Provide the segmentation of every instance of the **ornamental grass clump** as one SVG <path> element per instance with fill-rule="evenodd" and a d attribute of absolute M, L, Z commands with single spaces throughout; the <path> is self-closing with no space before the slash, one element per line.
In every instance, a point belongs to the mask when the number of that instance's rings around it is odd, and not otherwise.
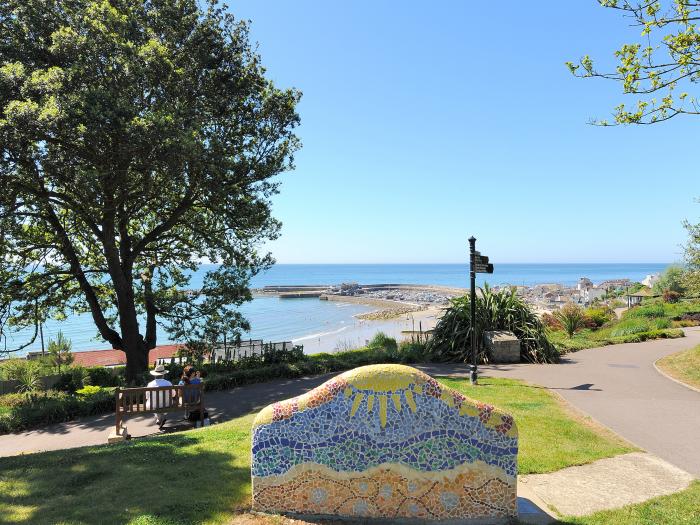
<path fill-rule="evenodd" d="M 558 361 L 559 354 L 554 346 L 547 338 L 545 327 L 534 311 L 530 307 L 512 288 L 494 292 L 487 284 L 476 297 L 476 333 L 478 358 L 479 362 L 488 362 L 489 357 L 483 345 L 483 335 L 485 331 L 500 330 L 511 331 L 520 340 L 521 360 L 538 363 L 549 363 Z M 466 295 L 452 300 L 449 307 L 434 329 L 432 338 L 428 343 L 428 349 L 431 359 L 442 361 L 453 361 L 466 362 L 470 360 L 472 330 L 470 312 L 470 297 Z"/>
<path fill-rule="evenodd" d="M 575 333 L 586 326 L 587 322 L 586 314 L 581 307 L 573 303 L 569 302 L 560 309 L 556 311 L 553 315 L 560 323 L 569 338 L 572 338 Z"/>

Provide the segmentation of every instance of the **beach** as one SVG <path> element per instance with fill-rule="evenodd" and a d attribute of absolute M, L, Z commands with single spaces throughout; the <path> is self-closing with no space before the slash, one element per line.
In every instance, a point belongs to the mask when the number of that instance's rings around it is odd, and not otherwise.
<path fill-rule="evenodd" d="M 353 323 L 326 333 L 314 334 L 293 340 L 294 343 L 303 345 L 306 354 L 347 350 L 365 346 L 378 332 L 382 332 L 398 341 L 411 338 L 411 331 L 417 331 L 421 329 L 425 331 L 433 329 L 442 311 L 440 307 L 432 306 L 426 309 L 401 315 L 397 318 L 388 320 L 368 320 L 356 319 Z"/>

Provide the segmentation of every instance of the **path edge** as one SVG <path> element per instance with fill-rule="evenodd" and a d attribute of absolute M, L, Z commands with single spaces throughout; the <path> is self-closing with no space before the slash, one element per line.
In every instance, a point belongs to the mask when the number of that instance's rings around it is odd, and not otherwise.
<path fill-rule="evenodd" d="M 696 392 L 700 393 L 700 389 L 690 385 L 680 380 L 673 377 L 669 374 L 662 370 L 657 364 L 661 360 L 668 356 L 664 356 L 654 361 L 653 364 L 654 369 L 661 375 L 670 380 L 686 388 Z"/>

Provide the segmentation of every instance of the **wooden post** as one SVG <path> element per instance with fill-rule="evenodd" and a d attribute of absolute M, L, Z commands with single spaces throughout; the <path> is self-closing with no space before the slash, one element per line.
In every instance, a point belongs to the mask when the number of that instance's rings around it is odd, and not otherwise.
<path fill-rule="evenodd" d="M 120 389 L 118 386 L 115 390 L 115 407 L 116 435 L 119 435 L 121 424 L 120 401 Z"/>

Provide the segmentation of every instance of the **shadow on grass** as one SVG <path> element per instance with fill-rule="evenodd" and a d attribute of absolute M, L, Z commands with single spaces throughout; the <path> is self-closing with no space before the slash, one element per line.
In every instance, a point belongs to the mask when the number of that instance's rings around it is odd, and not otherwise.
<path fill-rule="evenodd" d="M 164 525 L 201 522 L 222 514 L 232 514 L 248 504 L 250 474 L 247 458 L 228 451 L 244 448 L 234 446 L 224 438 L 203 444 L 199 436 L 178 434 L 160 438 L 138 440 L 117 445 L 76 449 L 0 459 L 0 522 L 7 523 L 133 524 Z"/>

